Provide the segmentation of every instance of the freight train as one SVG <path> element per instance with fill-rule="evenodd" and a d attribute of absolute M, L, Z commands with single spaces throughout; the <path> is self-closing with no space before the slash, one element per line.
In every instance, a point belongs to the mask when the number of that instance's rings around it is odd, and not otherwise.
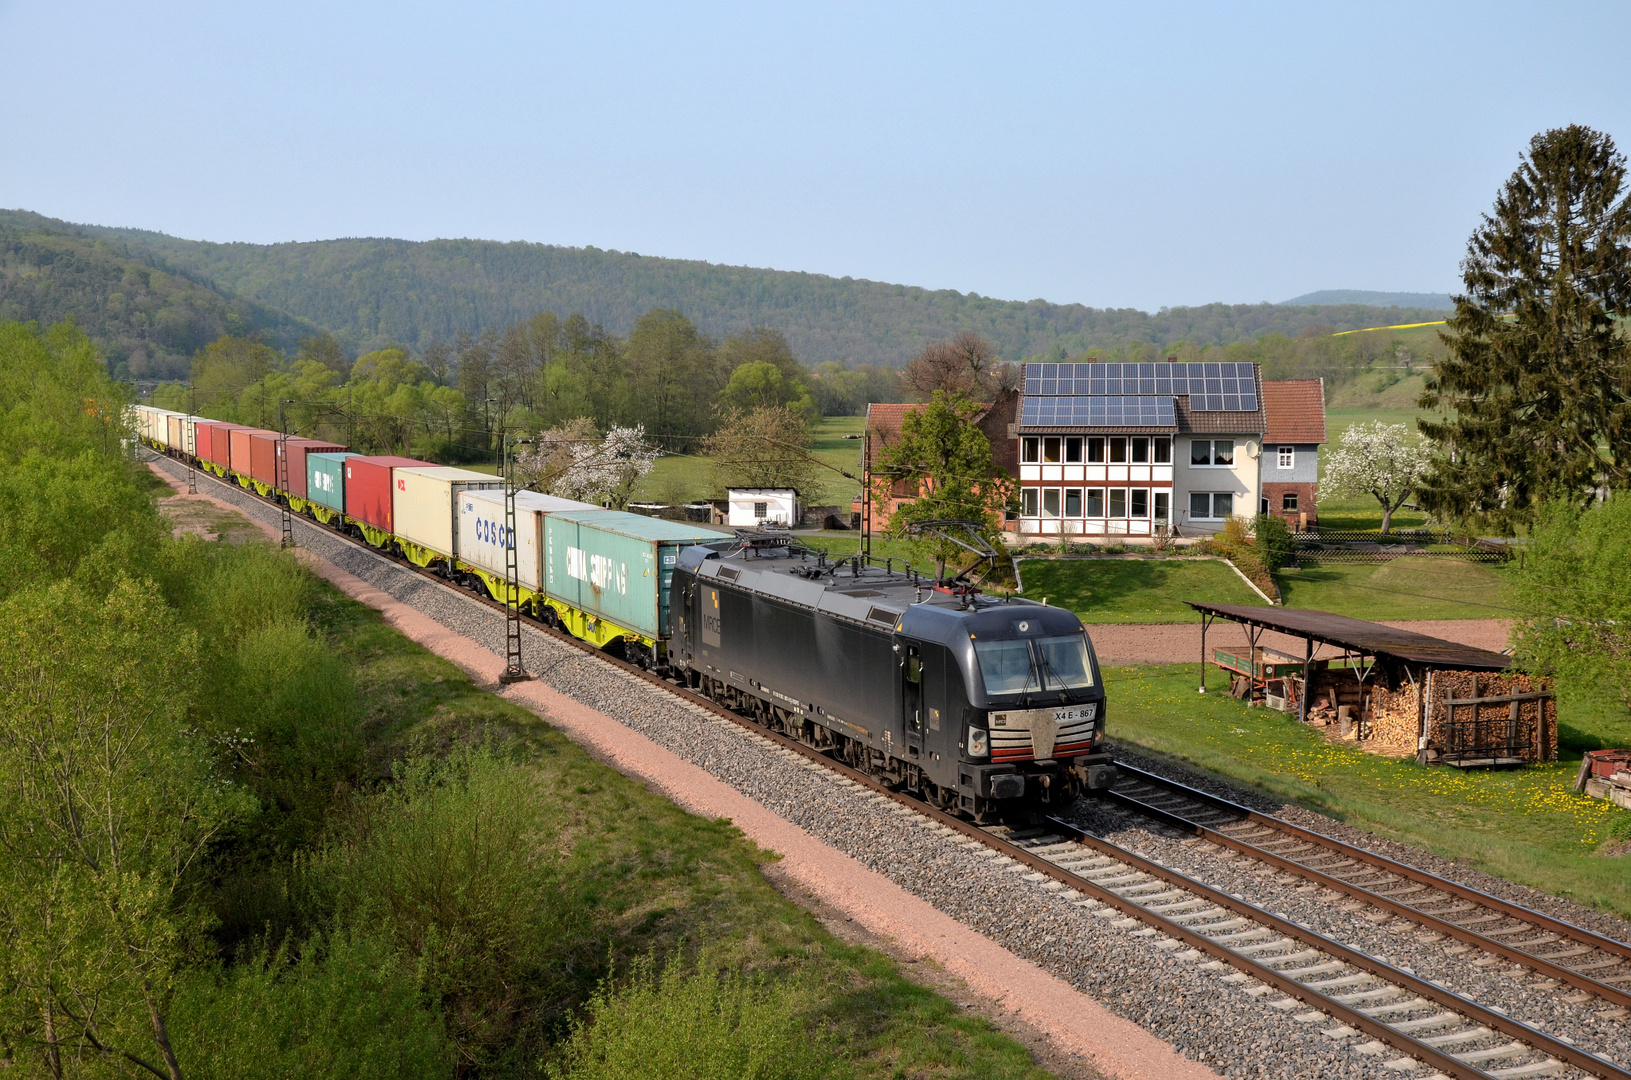
<path fill-rule="evenodd" d="M 503 599 L 509 552 L 514 551 L 522 611 L 591 644 L 620 650 L 626 658 L 941 807 L 980 819 L 1061 804 L 1114 783 L 1113 764 L 1102 746 L 1106 697 L 1091 640 L 1073 613 L 1018 598 L 994 598 L 968 586 L 854 558 L 834 560 L 791 544 L 786 536 L 743 536 L 527 492 L 515 496 L 515 527 L 507 528 L 503 484 L 491 475 L 406 458 L 352 454 L 343 446 L 138 406 L 132 423 L 143 442 L 464 586 Z"/>

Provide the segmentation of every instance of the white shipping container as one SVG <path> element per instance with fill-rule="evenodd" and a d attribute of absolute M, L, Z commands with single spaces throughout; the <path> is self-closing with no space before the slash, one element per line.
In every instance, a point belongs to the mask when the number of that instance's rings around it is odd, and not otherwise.
<path fill-rule="evenodd" d="M 452 467 L 432 466 L 400 466 L 393 469 L 392 512 L 392 530 L 397 537 L 446 557 L 458 557 L 455 499 L 468 490 L 502 488 L 502 481 L 495 476 Z"/>
<path fill-rule="evenodd" d="M 184 414 L 181 418 L 182 434 L 182 446 L 173 448 L 186 455 L 197 457 L 198 453 L 197 430 L 196 425 L 201 422 L 207 422 L 207 418 Z"/>
<path fill-rule="evenodd" d="M 506 575 L 505 550 L 511 539 L 506 532 L 504 494 L 500 488 L 495 490 L 465 491 L 459 496 L 459 558 L 465 563 L 502 578 Z M 599 509 L 593 505 L 539 493 L 520 491 L 516 493 L 516 524 L 513 545 L 517 549 L 518 579 L 521 586 L 535 592 L 541 590 L 543 545 L 541 539 L 545 514 L 566 510 L 580 511 Z"/>

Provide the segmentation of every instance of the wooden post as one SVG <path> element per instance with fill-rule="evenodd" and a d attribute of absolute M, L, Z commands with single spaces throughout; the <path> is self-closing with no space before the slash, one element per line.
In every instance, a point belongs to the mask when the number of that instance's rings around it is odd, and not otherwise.
<path fill-rule="evenodd" d="M 1306 723 L 1307 718 L 1308 702 L 1311 686 L 1311 666 L 1314 649 L 1313 641 L 1311 637 L 1305 637 L 1305 656 L 1304 671 L 1298 711 L 1299 722 Z"/>
<path fill-rule="evenodd" d="M 1206 686 L 1205 682 L 1207 658 L 1206 647 L 1206 636 L 1211 616 L 1204 610 L 1201 614 L 1202 621 L 1201 632 L 1201 648 L 1199 682 L 1198 693 L 1206 694 Z"/>

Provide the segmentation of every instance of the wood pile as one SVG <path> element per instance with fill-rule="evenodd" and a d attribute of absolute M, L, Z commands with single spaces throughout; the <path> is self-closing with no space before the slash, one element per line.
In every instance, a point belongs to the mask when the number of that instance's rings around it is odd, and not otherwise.
<path fill-rule="evenodd" d="M 1420 711 L 1420 695 L 1416 686 L 1405 682 L 1397 691 L 1389 691 L 1384 685 L 1377 685 L 1371 695 L 1368 734 L 1364 748 L 1392 756 L 1409 756 L 1417 753 Z"/>
<path fill-rule="evenodd" d="M 1481 750 L 1504 753 L 1509 749 L 1509 731 L 1516 728 L 1511 750 L 1526 761 L 1554 761 L 1557 757 L 1557 714 L 1551 679 L 1522 673 L 1437 670 L 1427 676 L 1428 715 L 1426 748 L 1430 751 Z M 1453 704 L 1474 701 L 1478 704 Z"/>
<path fill-rule="evenodd" d="M 1631 751 L 1620 749 L 1589 751 L 1583 757 L 1580 771 L 1574 789 L 1595 798 L 1605 799 L 1625 809 L 1631 809 Z"/>

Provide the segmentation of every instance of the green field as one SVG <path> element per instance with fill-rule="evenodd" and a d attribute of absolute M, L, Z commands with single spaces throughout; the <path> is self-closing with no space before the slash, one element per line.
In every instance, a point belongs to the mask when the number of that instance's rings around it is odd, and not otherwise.
<path fill-rule="evenodd" d="M 1285 606 L 1323 610 L 1368 620 L 1450 619 L 1506 618 L 1515 613 L 1502 602 L 1502 570 L 1501 565 L 1407 557 L 1382 563 L 1331 564 L 1282 570 L 1276 576 Z"/>
<path fill-rule="evenodd" d="M 1404 841 L 1495 874 L 1631 917 L 1631 875 L 1624 859 L 1595 854 L 1600 845 L 1619 845 L 1631 839 L 1631 813 L 1571 791 L 1579 754 L 1566 753 L 1561 761 L 1508 772 L 1467 772 L 1392 760 L 1327 742 L 1320 733 L 1279 712 L 1250 707 L 1226 695 L 1221 674 L 1210 672 L 1211 693 L 1198 696 L 1196 664 L 1105 668 L 1110 732 L 1119 743 L 1176 759 L 1364 829 Z M 1577 713 L 1564 718 L 1578 724 L 1583 718 Z"/>
<path fill-rule="evenodd" d="M 1227 564 L 1212 559 L 1022 559 L 1019 563 L 1025 597 L 1070 609 L 1089 624 L 1185 623 L 1197 619 L 1195 611 L 1184 604 L 1186 600 L 1236 604 L 1257 605 L 1265 603 Z"/>
<path fill-rule="evenodd" d="M 806 505 L 847 505 L 860 492 L 860 485 L 835 471 L 840 469 L 859 476 L 861 441 L 844 436 L 861 434 L 865 418 L 858 416 L 820 418 L 812 426 L 812 455 L 830 467 L 822 471 L 822 487 L 817 493 L 801 493 Z M 724 498 L 724 490 L 715 490 L 709 475 L 709 460 L 703 456 L 674 454 L 659 458 L 654 468 L 635 488 L 635 500 L 673 504 L 709 498 Z"/>

